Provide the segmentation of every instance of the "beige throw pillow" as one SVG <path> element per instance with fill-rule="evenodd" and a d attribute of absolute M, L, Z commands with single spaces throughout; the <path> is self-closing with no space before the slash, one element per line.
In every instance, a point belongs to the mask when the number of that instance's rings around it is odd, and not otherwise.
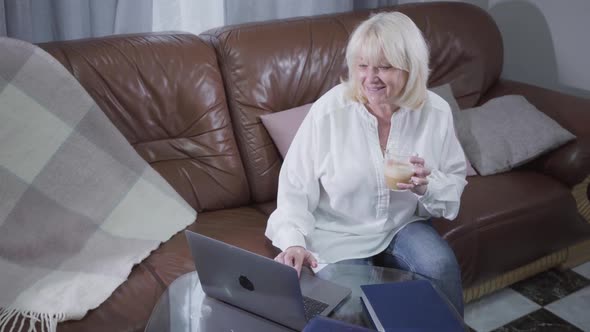
<path fill-rule="evenodd" d="M 456 122 L 459 139 L 468 157 L 480 175 L 488 175 L 503 172 L 525 163 L 544 153 L 554 149 L 575 138 L 575 136 L 532 105 L 523 96 L 515 95 L 508 95 L 493 99 L 481 106 L 463 110 L 457 113 Z"/>

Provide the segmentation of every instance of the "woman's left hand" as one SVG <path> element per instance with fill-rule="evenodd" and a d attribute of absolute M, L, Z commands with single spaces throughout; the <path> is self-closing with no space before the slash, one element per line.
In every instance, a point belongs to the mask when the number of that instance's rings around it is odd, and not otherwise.
<path fill-rule="evenodd" d="M 410 161 L 414 167 L 414 175 L 411 179 L 411 183 L 407 184 L 398 183 L 398 189 L 408 189 L 413 192 L 419 195 L 423 195 L 426 193 L 429 180 L 428 182 L 427 176 L 431 174 L 430 170 L 425 167 L 425 163 L 424 159 L 417 156 L 411 156 Z"/>

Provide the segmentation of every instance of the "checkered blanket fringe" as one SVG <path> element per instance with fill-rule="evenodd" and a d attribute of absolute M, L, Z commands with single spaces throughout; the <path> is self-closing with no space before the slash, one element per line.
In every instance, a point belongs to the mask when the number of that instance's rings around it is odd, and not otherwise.
<path fill-rule="evenodd" d="M 26 312 L 16 309 L 6 309 L 0 308 L 0 332 L 9 331 L 24 331 L 26 323 L 29 325 L 28 332 L 37 332 L 37 326 L 39 326 L 39 331 L 43 332 L 48 331 L 56 331 L 58 322 L 66 320 L 66 314 L 44 314 L 27 311 Z"/>
<path fill-rule="evenodd" d="M 76 80 L 59 62 L 38 47 L 26 42 L 8 38 L 0 39 L 0 331 L 55 331 L 59 322 L 72 319 L 80 319 L 107 299 L 118 286 L 126 280 L 133 266 L 145 258 L 164 241 L 196 220 L 196 213 L 155 170 L 141 158 Z"/>

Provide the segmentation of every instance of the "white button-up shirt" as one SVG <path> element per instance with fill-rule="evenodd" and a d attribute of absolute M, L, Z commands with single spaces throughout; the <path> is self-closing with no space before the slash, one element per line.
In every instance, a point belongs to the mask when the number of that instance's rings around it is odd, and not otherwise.
<path fill-rule="evenodd" d="M 463 151 L 456 137 L 450 107 L 442 98 L 430 91 L 422 109 L 413 110 L 401 108 L 393 113 L 387 147 L 401 146 L 416 153 L 425 160 L 425 166 L 430 169 L 428 189 L 422 197 L 409 191 L 391 191 L 387 189 L 383 173 L 384 161 L 378 138 L 377 120 L 362 104 L 345 97 L 345 87 L 341 84 L 332 89 L 314 103 L 298 131 L 285 158 L 280 172 L 277 202 L 277 208 L 270 216 L 265 234 L 275 246 L 283 250 L 291 246 L 303 246 L 315 255 L 319 263 L 330 263 L 346 259 L 370 257 L 384 250 L 397 232 L 410 222 L 431 217 L 442 217 L 452 220 L 458 215 L 461 194 L 466 183 L 466 163 Z"/>

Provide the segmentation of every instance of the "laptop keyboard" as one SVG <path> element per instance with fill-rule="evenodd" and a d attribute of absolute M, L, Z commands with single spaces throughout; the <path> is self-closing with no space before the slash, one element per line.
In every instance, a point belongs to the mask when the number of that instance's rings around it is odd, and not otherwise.
<path fill-rule="evenodd" d="M 318 315 L 325 310 L 328 306 L 328 304 L 324 303 L 308 297 L 304 296 L 303 297 L 303 302 L 305 313 L 306 318 L 309 320 L 314 317 Z"/>

